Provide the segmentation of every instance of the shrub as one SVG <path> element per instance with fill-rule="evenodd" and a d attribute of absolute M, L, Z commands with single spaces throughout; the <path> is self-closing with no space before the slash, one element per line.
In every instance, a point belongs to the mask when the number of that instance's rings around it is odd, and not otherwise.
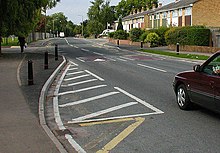
<path fill-rule="evenodd" d="M 116 39 L 127 39 L 129 35 L 126 31 L 122 30 L 117 30 L 119 31 L 115 31 L 114 34 L 113 38 Z"/>
<path fill-rule="evenodd" d="M 130 33 L 130 38 L 133 42 L 137 42 L 140 41 L 140 36 L 144 33 L 142 32 L 144 31 L 139 28 L 133 28 L 133 30 L 132 28 L 130 32 L 129 35 Z"/>
<path fill-rule="evenodd" d="M 150 33 L 150 31 L 146 31 L 140 36 L 140 40 L 144 42 L 145 42 L 146 39 L 148 34 Z"/>
<path fill-rule="evenodd" d="M 113 38 L 114 37 L 114 33 L 116 32 L 112 32 L 108 34 L 109 38 Z"/>
<path fill-rule="evenodd" d="M 174 44 L 179 43 L 182 45 L 187 45 L 204 46 L 209 46 L 210 34 L 210 30 L 202 26 L 192 26 L 190 27 L 184 27 L 172 28 L 166 32 L 165 37 L 166 41 L 168 45 L 170 44 Z"/>
<path fill-rule="evenodd" d="M 150 33 L 147 35 L 146 42 L 149 42 L 151 46 L 151 47 L 155 47 L 158 46 L 158 45 L 160 38 L 158 35 L 159 34 L 154 33 Z"/>

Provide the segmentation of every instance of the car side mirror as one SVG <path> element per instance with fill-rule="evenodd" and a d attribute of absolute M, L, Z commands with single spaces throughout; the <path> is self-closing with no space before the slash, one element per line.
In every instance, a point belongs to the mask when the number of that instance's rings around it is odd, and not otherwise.
<path fill-rule="evenodd" d="M 193 65 L 193 70 L 196 72 L 200 72 L 201 66 L 199 65 L 195 65 L 194 67 Z"/>

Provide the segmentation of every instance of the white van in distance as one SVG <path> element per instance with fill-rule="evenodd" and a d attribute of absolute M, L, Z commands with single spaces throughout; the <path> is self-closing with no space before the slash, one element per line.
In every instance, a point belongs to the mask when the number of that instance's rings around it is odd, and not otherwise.
<path fill-rule="evenodd" d="M 64 32 L 60 32 L 59 36 L 60 38 L 64 38 L 65 36 Z"/>

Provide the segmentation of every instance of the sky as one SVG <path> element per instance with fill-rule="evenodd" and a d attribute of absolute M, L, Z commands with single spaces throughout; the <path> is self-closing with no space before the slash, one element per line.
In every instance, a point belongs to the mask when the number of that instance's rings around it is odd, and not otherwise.
<path fill-rule="evenodd" d="M 93 0 L 61 0 L 61 2 L 57 4 L 58 5 L 54 8 L 49 10 L 47 10 L 47 15 L 49 15 L 60 12 L 63 12 L 64 14 L 68 19 L 67 18 L 68 22 L 70 20 L 75 24 L 81 24 L 79 23 L 83 21 L 81 20 L 85 20 L 88 19 L 87 15 L 88 9 L 91 5 L 90 1 L 95 1 Z M 161 1 L 163 5 L 170 3 L 176 0 L 159 0 L 160 3 Z M 110 5 L 116 5 L 122 0 L 110 0 Z"/>

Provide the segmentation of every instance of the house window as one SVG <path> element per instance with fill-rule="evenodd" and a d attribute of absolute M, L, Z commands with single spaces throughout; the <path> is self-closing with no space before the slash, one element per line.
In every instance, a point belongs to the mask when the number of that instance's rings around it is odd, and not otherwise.
<path fill-rule="evenodd" d="M 173 17 L 178 17 L 178 11 L 176 10 L 174 11 L 173 12 Z"/>
<path fill-rule="evenodd" d="M 167 14 L 167 18 L 170 18 L 170 11 L 168 11 Z"/>
<path fill-rule="evenodd" d="M 154 20 L 158 19 L 157 18 L 157 15 L 154 15 Z"/>
<path fill-rule="evenodd" d="M 156 19 L 159 19 L 160 17 L 159 13 L 156 15 Z"/>
<path fill-rule="evenodd" d="M 182 9 L 179 9 L 179 16 L 182 16 Z"/>
<path fill-rule="evenodd" d="M 163 18 L 164 20 L 167 16 L 167 13 L 165 11 L 163 14 Z"/>
<path fill-rule="evenodd" d="M 192 13 L 192 9 L 193 8 L 189 7 L 185 9 L 185 13 L 186 17 L 187 15 L 191 15 Z"/>

